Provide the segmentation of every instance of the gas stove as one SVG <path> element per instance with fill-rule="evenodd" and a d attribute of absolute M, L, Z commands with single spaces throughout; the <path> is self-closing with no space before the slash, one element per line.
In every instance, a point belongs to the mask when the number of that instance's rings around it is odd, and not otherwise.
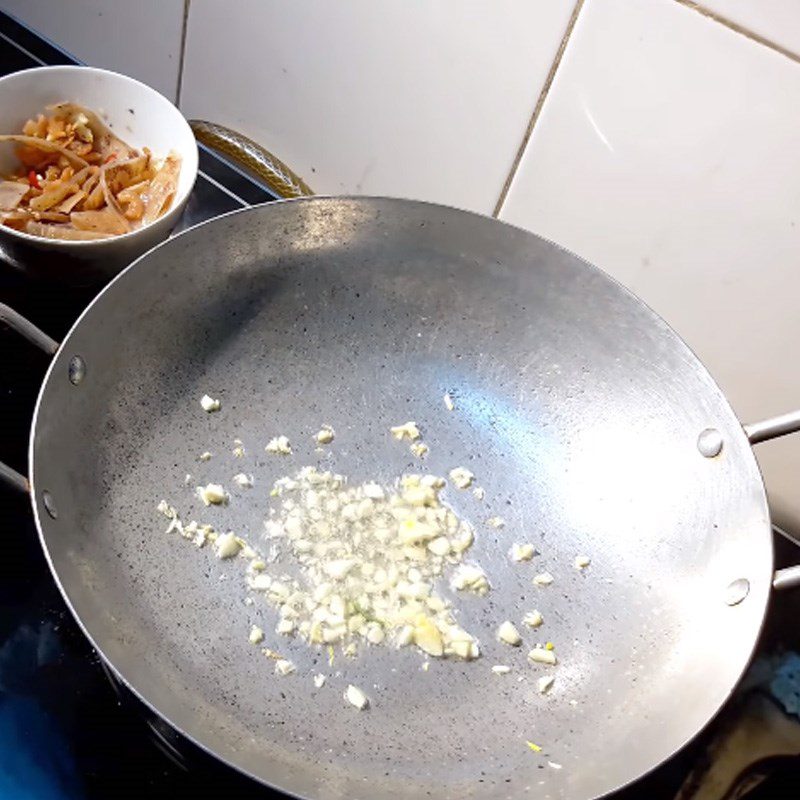
<path fill-rule="evenodd" d="M 0 485 L 0 527 L 5 541 L 0 565 L 0 797 L 58 800 L 128 796 L 156 798 L 203 797 L 215 792 L 241 799 L 282 797 L 233 771 L 198 749 L 151 712 L 119 683 L 88 643 L 63 602 L 42 554 L 28 499 Z M 776 694 L 785 700 L 792 690 L 791 662 L 775 654 L 800 649 L 798 626 L 785 623 L 798 618 L 800 598 L 781 597 L 770 613 L 758 661 L 745 688 L 712 726 L 660 769 L 614 796 L 614 800 L 671 800 L 675 797 L 720 800 L 724 795 L 697 791 L 710 767 L 731 759 L 731 743 L 766 759 L 770 776 L 748 797 L 775 800 L 800 797 L 800 732 L 796 716 L 781 709 Z M 47 365 L 46 357 L 11 333 L 0 329 L 0 460 L 25 473 L 28 436 L 36 396 Z M 178 230 L 232 210 L 276 199 L 268 190 L 202 146 L 199 175 Z M 0 268 L 0 300 L 20 311 L 54 338 L 62 338 L 92 296 L 88 291 L 43 285 L 9 268 Z M 0 12 L 0 74 L 42 65 L 77 63 L 75 59 Z M 789 563 L 800 561 L 800 550 L 780 540 L 779 556 Z M 753 728 L 778 727 L 773 739 L 757 748 Z M 783 668 L 783 690 L 770 691 Z M 772 756 L 785 756 L 778 764 Z"/>

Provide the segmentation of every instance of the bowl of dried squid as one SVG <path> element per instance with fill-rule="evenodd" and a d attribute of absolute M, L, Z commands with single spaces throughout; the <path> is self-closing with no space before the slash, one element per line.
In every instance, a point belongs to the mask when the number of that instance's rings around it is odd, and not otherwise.
<path fill-rule="evenodd" d="M 137 257 L 166 238 L 180 218 L 197 176 L 197 145 L 190 127 L 178 109 L 157 91 L 129 77 L 101 69 L 76 66 L 56 66 L 21 71 L 0 79 L 0 255 L 7 263 L 35 275 L 75 285 L 91 285 L 106 282 Z"/>

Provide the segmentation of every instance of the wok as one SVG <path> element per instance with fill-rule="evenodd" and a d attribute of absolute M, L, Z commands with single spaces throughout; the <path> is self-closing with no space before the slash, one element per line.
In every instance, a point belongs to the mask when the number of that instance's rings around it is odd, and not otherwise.
<path fill-rule="evenodd" d="M 486 217 L 418 202 L 368 198 L 310 198 L 246 209 L 205 223 L 155 248 L 117 277 L 84 312 L 56 353 L 38 399 L 30 445 L 30 493 L 43 547 L 66 601 L 95 647 L 136 694 L 185 735 L 235 768 L 288 793 L 309 798 L 591 798 L 612 791 L 651 770 L 695 735 L 729 697 L 754 650 L 773 582 L 771 530 L 765 489 L 749 442 L 797 429 L 797 414 L 745 430 L 705 368 L 666 323 L 605 274 L 550 242 Z M 203 518 L 259 544 L 272 481 L 309 463 L 330 466 L 354 480 L 390 481 L 421 464 L 387 433 L 390 426 L 414 419 L 431 448 L 423 468 L 438 475 L 466 465 L 486 491 L 485 502 L 448 488 L 445 499 L 478 530 L 471 557 L 487 569 L 493 588 L 486 599 L 457 597 L 459 622 L 480 638 L 483 656 L 473 663 L 433 659 L 426 673 L 419 651 L 374 647 L 328 667 L 326 652 L 272 634 L 276 614 L 263 602 L 245 606 L 241 567 L 166 533 L 155 506 L 163 496 L 189 518 Z M 495 641 L 495 629 L 537 607 L 546 621 L 517 651 Z M 536 639 L 557 646 L 556 684 L 546 697 L 535 689 L 539 670 L 524 658 Z M 268 631 L 265 643 L 295 661 L 298 673 L 280 678 L 247 636 L 254 622 Z M 191 487 L 214 480 L 232 489 L 229 506 L 203 510 Z M 533 541 L 541 553 L 531 565 L 511 564 L 506 552 L 514 541 Z M 326 422 L 338 432 L 329 457 L 316 453 L 311 437 Z M 281 433 L 291 438 L 295 453 L 282 459 L 264 453 L 265 442 Z M 349 682 L 364 689 L 372 703 L 359 713 L 341 697 Z M 255 473 L 255 490 L 237 490 L 229 480 L 236 471 Z M 4 313 L 31 341 L 56 349 L 46 336 Z M 197 402 L 205 392 L 222 400 L 222 411 L 205 415 Z M 549 588 L 533 587 L 531 577 L 544 569 L 556 576 Z M 482 524 L 493 513 L 508 522 L 501 531 Z M 572 566 L 578 553 L 593 559 L 586 571 Z M 231 454 L 234 437 L 244 441 L 245 459 Z M 491 664 L 512 664 L 510 675 L 494 675 Z M 310 679 L 317 671 L 329 675 L 321 690 Z M 445 390 L 455 398 L 456 411 L 444 409 Z M 797 582 L 796 569 L 780 578 L 784 586 Z M 209 463 L 196 460 L 205 449 L 216 453 Z"/>

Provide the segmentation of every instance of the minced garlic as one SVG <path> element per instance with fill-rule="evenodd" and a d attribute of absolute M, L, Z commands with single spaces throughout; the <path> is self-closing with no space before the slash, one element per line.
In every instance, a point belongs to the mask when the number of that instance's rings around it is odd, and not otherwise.
<path fill-rule="evenodd" d="M 220 400 L 211 398 L 210 396 L 206 394 L 201 398 L 200 403 L 203 410 L 209 413 L 214 412 L 220 410 L 221 406 Z"/>
<path fill-rule="evenodd" d="M 289 440 L 285 435 L 272 438 L 265 447 L 266 452 L 271 454 L 288 455 L 292 453 L 291 446 Z"/>
<path fill-rule="evenodd" d="M 532 559 L 535 554 L 535 549 L 533 545 L 529 543 L 516 543 L 512 545 L 510 552 L 510 556 L 513 561 L 518 562 L 528 561 Z"/>
<path fill-rule="evenodd" d="M 421 433 L 415 422 L 410 421 L 401 425 L 395 426 L 390 429 L 391 434 L 395 439 L 400 440 L 406 439 L 411 441 L 415 441 L 421 437 Z"/>
<path fill-rule="evenodd" d="M 456 467 L 450 471 L 449 476 L 455 486 L 460 489 L 466 489 L 471 485 L 474 479 L 473 473 L 467 469 L 462 467 Z"/>
<path fill-rule="evenodd" d="M 345 693 L 345 699 L 352 705 L 359 710 L 363 710 L 367 708 L 369 704 L 369 700 L 362 690 L 353 685 L 349 685 Z"/>
<path fill-rule="evenodd" d="M 222 485 L 209 483 L 205 486 L 198 486 L 196 489 L 197 496 L 206 506 L 226 504 L 228 497 Z"/>
<path fill-rule="evenodd" d="M 323 425 L 314 438 L 318 444 L 323 445 L 331 443 L 335 437 L 334 429 L 329 425 Z"/>
<path fill-rule="evenodd" d="M 499 626 L 497 633 L 498 640 L 512 646 L 517 646 L 521 643 L 522 638 L 517 629 L 511 621 L 505 621 Z"/>

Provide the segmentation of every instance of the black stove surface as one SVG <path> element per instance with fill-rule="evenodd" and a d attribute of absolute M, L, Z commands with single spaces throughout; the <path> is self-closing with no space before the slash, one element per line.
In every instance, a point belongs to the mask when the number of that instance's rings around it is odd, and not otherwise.
<path fill-rule="evenodd" d="M 111 676 L 72 618 L 53 580 L 41 549 L 27 497 L 0 485 L 0 531 L 7 545 L 0 561 L 0 798 L 47 800 L 128 796 L 162 798 L 217 791 L 239 798 L 266 798 L 279 796 L 220 764 L 188 743 L 152 714 Z M 27 442 L 35 401 L 48 359 L 4 328 L 0 334 L 0 459 L 24 474 L 27 470 Z M 11 268 L 0 266 L 0 299 L 25 315 L 56 339 L 62 338 L 95 293 L 34 282 Z M 198 180 L 177 230 L 239 208 L 275 199 L 269 191 L 201 147 Z M 0 75 L 36 66 L 77 63 L 74 59 L 0 12 Z"/>
<path fill-rule="evenodd" d="M 85 798 L 142 797 L 154 798 L 203 797 L 218 793 L 238 799 L 284 797 L 228 769 L 174 732 L 117 682 L 86 640 L 60 597 L 40 548 L 28 498 L 0 485 L 0 529 L 3 545 L 0 561 L 0 797 L 12 800 L 81 800 Z M 25 474 L 28 437 L 36 396 L 47 365 L 46 357 L 10 332 L 0 328 L 0 459 Z M 238 208 L 275 199 L 266 189 L 201 147 L 199 176 L 179 229 Z M 11 305 L 56 339 L 64 336 L 92 294 L 32 282 L 15 270 L 0 268 L 0 301 Z M 43 64 L 77 63 L 73 58 L 0 12 L 0 75 Z M 672 798 L 703 747 L 702 737 L 653 774 L 615 796 L 614 800 L 658 800 Z M 764 798 L 798 797 L 794 769 L 765 785 Z"/>

